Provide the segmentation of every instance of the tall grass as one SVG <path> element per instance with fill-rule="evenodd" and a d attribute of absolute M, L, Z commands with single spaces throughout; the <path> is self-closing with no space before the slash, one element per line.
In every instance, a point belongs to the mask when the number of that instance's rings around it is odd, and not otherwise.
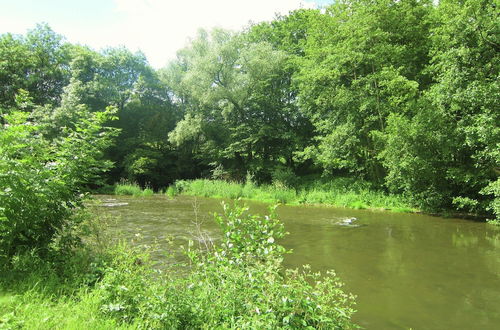
<path fill-rule="evenodd" d="M 155 193 L 154 192 L 151 188 L 148 188 L 148 187 L 143 190 L 137 183 L 131 183 L 124 181 L 121 182 L 115 185 L 114 190 L 114 194 L 117 195 L 122 195 L 143 196 L 151 196 Z"/>
<path fill-rule="evenodd" d="M 413 212 L 417 210 L 402 196 L 389 194 L 373 189 L 366 182 L 357 182 L 344 178 L 340 178 L 326 182 L 310 182 L 301 184 L 296 188 L 288 187 L 278 182 L 274 184 L 258 186 L 250 180 L 243 184 L 218 180 L 202 179 L 176 182 L 173 189 L 177 192 L 187 195 L 222 198 L 240 198 L 272 203 L 279 203 L 295 205 L 300 204 L 320 204 L 357 209 L 378 209 L 391 210 L 397 212 Z"/>

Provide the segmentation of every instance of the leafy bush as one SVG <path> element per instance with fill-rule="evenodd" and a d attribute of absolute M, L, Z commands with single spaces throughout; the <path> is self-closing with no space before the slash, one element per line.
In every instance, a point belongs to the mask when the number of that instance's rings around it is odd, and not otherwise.
<path fill-rule="evenodd" d="M 51 140 L 44 137 L 42 126 L 29 119 L 26 112 L 14 112 L 4 118 L 5 124 L 0 127 L 0 258 L 9 259 L 19 253 L 34 251 L 38 254 L 46 254 L 57 236 L 62 244 L 73 245 L 80 239 L 72 234 L 72 228 L 77 225 L 81 218 L 75 215 L 75 211 L 82 208 L 86 190 L 85 185 L 95 179 L 98 174 L 109 167 L 110 163 L 101 160 L 102 150 L 109 145 L 113 130 L 105 130 L 102 125 L 113 114 L 111 109 L 106 112 L 96 113 L 83 112 L 79 122 L 72 128 L 64 128 L 59 136 Z"/>

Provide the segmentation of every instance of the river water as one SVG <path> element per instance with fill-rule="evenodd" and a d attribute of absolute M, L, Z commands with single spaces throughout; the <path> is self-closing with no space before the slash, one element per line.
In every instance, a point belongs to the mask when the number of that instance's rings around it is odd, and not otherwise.
<path fill-rule="evenodd" d="M 279 206 L 277 214 L 290 234 L 279 243 L 294 251 L 285 257 L 285 266 L 295 268 L 308 263 L 314 270 L 323 271 L 334 269 L 345 284 L 345 290 L 357 296 L 355 322 L 366 329 L 500 329 L 500 228 L 473 221 L 408 214 L 314 206 Z M 145 244 L 157 244 L 160 248 L 153 257 L 161 261 L 163 257 L 162 249 L 172 249 L 171 245 L 167 244 L 167 238 L 171 237 L 175 246 L 186 243 L 190 239 L 197 239 L 199 227 L 216 241 L 220 234 L 213 219 L 213 213 L 222 211 L 221 200 L 180 196 L 170 200 L 160 195 L 148 197 L 111 196 L 97 196 L 103 203 L 97 210 L 113 217 L 110 228 L 118 236 Z M 252 213 L 266 214 L 268 205 L 248 201 Z M 355 217 L 354 225 L 344 225 L 344 219 Z"/>

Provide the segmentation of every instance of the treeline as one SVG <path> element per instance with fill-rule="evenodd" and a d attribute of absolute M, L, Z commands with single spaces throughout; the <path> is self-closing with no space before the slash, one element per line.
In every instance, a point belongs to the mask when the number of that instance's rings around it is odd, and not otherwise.
<path fill-rule="evenodd" d="M 109 124 L 122 130 L 115 144 L 107 150 L 105 158 L 116 164 L 105 179 L 109 184 L 123 178 L 156 188 L 164 187 L 176 180 L 211 176 L 242 181 L 249 173 L 261 183 L 276 181 L 293 185 L 295 177 L 316 176 L 331 177 L 350 176 L 371 182 L 374 187 L 406 195 L 419 207 L 426 210 L 456 209 L 462 212 L 481 214 L 500 214 L 500 153 L 499 64 L 500 32 L 498 0 L 443 0 L 436 4 L 431 0 L 342 0 L 322 10 L 298 10 L 269 22 L 251 26 L 237 33 L 223 30 L 203 31 L 164 69 L 152 69 L 143 54 L 116 47 L 98 52 L 83 46 L 70 44 L 44 24 L 22 36 L 5 34 L 0 37 L 0 102 L 1 116 L 18 107 L 31 112 L 33 118 L 52 127 L 45 134 L 57 136 L 59 127 L 73 126 L 78 120 L 80 111 L 98 112 L 114 105 L 119 119 Z"/>

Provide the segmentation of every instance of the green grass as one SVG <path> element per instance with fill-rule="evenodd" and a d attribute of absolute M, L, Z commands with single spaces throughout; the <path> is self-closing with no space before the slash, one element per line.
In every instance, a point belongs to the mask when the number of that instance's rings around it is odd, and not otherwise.
<path fill-rule="evenodd" d="M 243 184 L 218 180 L 212 180 L 202 179 L 186 181 L 177 181 L 172 189 L 186 195 L 232 199 L 241 198 L 271 203 L 278 203 L 294 205 L 303 204 L 320 204 L 357 209 L 375 209 L 390 210 L 396 212 L 413 212 L 417 211 L 404 197 L 385 193 L 370 188 L 368 184 L 363 182 L 357 182 L 344 178 L 323 182 L 310 182 L 301 185 L 297 188 L 292 188 L 279 184 L 258 186 L 251 182 Z"/>
<path fill-rule="evenodd" d="M 0 297 L 0 328 L 11 329 L 82 329 L 83 324 L 87 329 L 127 329 L 136 328 L 129 325 L 117 324 L 116 320 L 100 316 L 98 301 L 89 295 L 82 295 L 77 297 L 58 297 L 43 295 L 34 290 L 21 294 L 7 294 Z"/>
<path fill-rule="evenodd" d="M 150 188 L 145 188 L 142 192 L 142 196 L 150 196 L 154 195 L 154 191 Z"/>
<path fill-rule="evenodd" d="M 116 184 L 114 188 L 114 194 L 117 195 L 122 195 L 143 196 L 151 196 L 155 193 L 154 192 L 151 188 L 146 188 L 143 190 L 138 184 L 134 183 L 125 182 L 121 182 L 121 183 Z"/>
<path fill-rule="evenodd" d="M 357 181 L 347 178 L 340 178 L 328 181 L 310 181 L 300 184 L 298 188 L 291 188 L 279 183 L 259 186 L 252 182 L 248 182 L 244 184 L 219 180 L 200 179 L 196 180 L 182 180 L 167 188 L 165 194 L 171 198 L 179 194 L 208 197 L 238 199 L 239 198 L 260 201 L 268 203 L 278 203 L 294 205 L 305 204 L 320 204 L 357 209 L 377 209 L 390 210 L 396 212 L 413 212 L 417 211 L 406 199 L 398 195 L 393 195 L 372 189 L 366 182 Z M 155 193 L 151 188 L 142 189 L 139 184 L 124 182 L 115 185 L 114 191 L 116 195 L 151 196 Z"/>

